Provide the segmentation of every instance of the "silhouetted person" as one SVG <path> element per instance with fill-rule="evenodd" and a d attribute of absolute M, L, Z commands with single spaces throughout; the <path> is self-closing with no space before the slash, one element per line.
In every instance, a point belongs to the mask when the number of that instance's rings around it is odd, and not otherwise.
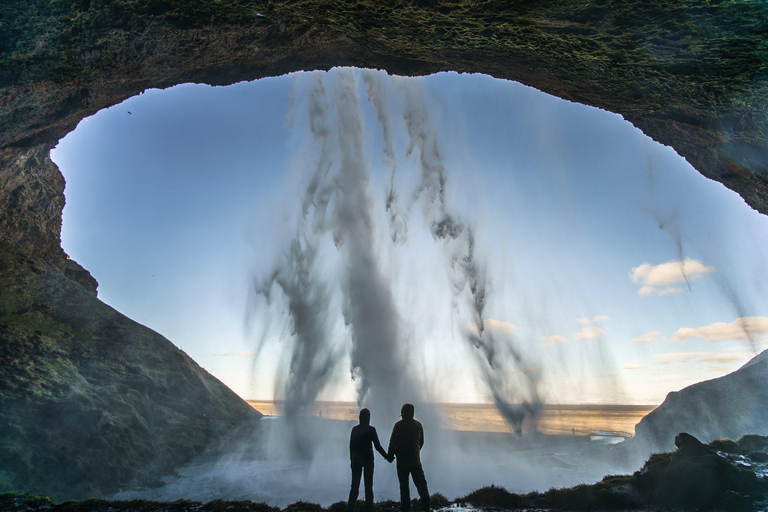
<path fill-rule="evenodd" d="M 359 414 L 359 424 L 352 428 L 350 439 L 350 454 L 352 477 L 352 481 L 348 501 L 348 512 L 353 512 L 358 497 L 361 473 L 364 477 L 366 511 L 371 512 L 373 508 L 373 485 L 374 461 L 373 446 L 386 459 L 392 461 L 381 445 L 375 428 L 370 425 L 370 411 L 364 407 Z"/>
<path fill-rule="evenodd" d="M 390 463 L 395 457 L 397 461 L 397 473 L 400 487 L 401 505 L 401 512 L 410 512 L 410 487 L 409 476 L 411 476 L 420 496 L 423 511 L 430 511 L 430 498 L 425 477 L 421 463 L 420 451 L 424 443 L 424 434 L 422 424 L 414 419 L 414 406 L 410 404 L 404 404 L 401 409 L 401 415 L 402 419 L 395 424 L 392 432 L 388 449 Z"/>

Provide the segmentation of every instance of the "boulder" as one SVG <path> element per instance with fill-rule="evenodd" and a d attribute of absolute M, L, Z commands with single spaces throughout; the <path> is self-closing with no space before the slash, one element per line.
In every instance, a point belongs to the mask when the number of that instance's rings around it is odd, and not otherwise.
<path fill-rule="evenodd" d="M 725 510 L 750 509 L 755 500 L 763 497 L 768 490 L 768 482 L 757 476 L 753 470 L 738 467 L 726 458 L 721 456 L 690 434 L 682 433 L 674 438 L 679 450 L 671 456 L 649 465 L 634 475 L 631 484 L 641 491 L 648 503 L 655 506 L 706 509 L 721 509 Z"/>

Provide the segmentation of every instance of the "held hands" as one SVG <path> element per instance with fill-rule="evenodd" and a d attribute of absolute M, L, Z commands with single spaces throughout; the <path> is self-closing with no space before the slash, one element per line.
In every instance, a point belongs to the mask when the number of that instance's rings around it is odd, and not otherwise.
<path fill-rule="evenodd" d="M 389 454 L 384 458 L 390 463 L 392 463 L 393 462 L 395 458 L 394 455 L 390 454 Z"/>

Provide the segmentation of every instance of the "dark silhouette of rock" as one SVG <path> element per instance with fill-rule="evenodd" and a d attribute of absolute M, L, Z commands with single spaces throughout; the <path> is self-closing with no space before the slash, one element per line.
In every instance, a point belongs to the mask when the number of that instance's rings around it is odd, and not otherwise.
<path fill-rule="evenodd" d="M 669 394 L 661 405 L 642 419 L 635 428 L 636 434 L 633 442 L 646 445 L 649 450 L 670 450 L 673 446 L 671 441 L 678 432 L 687 432 L 706 441 L 722 438 L 738 439 L 745 434 L 768 434 L 768 351 L 764 351 L 736 371 L 723 377 L 698 383 Z"/>
<path fill-rule="evenodd" d="M 524 510 L 528 509 L 587 510 L 633 510 L 669 508 L 687 510 L 752 510 L 768 496 L 768 482 L 757 476 L 753 467 L 737 467 L 738 453 L 745 451 L 754 440 L 747 439 L 744 444 L 734 443 L 732 447 L 735 452 L 721 455 L 713 446 L 704 445 L 691 434 L 681 433 L 674 439 L 679 449 L 672 453 L 654 454 L 641 470 L 631 475 L 611 475 L 597 483 L 522 495 L 513 494 L 502 488 L 491 486 L 473 492 L 456 501 L 488 509 Z"/>
<path fill-rule="evenodd" d="M 768 213 L 768 78 L 765 73 L 764 26 L 768 8 L 763 2 L 731 3 L 676 2 L 674 8 L 659 0 L 488 3 L 481 6 L 441 1 L 427 3 L 319 1 L 310 5 L 282 0 L 260 3 L 224 1 L 127 2 L 123 0 L 84 7 L 82 2 L 32 0 L 0 4 L 0 147 L 0 239 L 64 264 L 58 241 L 64 181 L 47 156 L 51 148 L 83 118 L 152 87 L 163 88 L 182 83 L 197 82 L 222 85 L 300 70 L 346 65 L 381 68 L 398 75 L 422 75 L 439 71 L 480 72 L 532 86 L 553 95 L 618 113 L 654 139 L 671 146 L 703 174 L 737 191 L 751 207 Z"/>
<path fill-rule="evenodd" d="M 677 448 L 677 454 L 683 456 L 690 456 L 692 457 L 708 455 L 714 455 L 715 451 L 711 448 L 705 445 L 693 436 L 687 433 L 680 433 L 674 438 L 674 443 Z"/>
<path fill-rule="evenodd" d="M 687 433 L 682 433 L 675 437 L 675 442 L 680 448 L 671 456 L 650 464 L 634 475 L 631 483 L 645 495 L 648 502 L 659 506 L 706 509 L 741 510 L 751 509 L 755 499 L 763 497 L 768 490 L 768 482 L 758 477 L 753 470 L 740 468 L 726 458 L 717 454 L 715 450 L 703 444 L 699 440 Z"/>
<path fill-rule="evenodd" d="M 224 439 L 229 433 L 261 417 L 251 407 L 162 336 L 129 319 L 97 300 L 93 291 L 70 279 L 61 271 L 15 247 L 0 243 L 0 434 L 0 491 L 19 490 L 61 498 L 79 498 L 110 493 L 122 485 L 161 486 L 160 477 L 204 452 L 206 448 Z"/>

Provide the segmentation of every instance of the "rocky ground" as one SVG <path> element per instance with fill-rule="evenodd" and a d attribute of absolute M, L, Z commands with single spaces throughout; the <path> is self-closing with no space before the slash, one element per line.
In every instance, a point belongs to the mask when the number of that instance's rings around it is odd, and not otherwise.
<path fill-rule="evenodd" d="M 525 510 L 714 510 L 737 511 L 764 510 L 768 503 L 768 437 L 748 435 L 737 441 L 717 440 L 705 445 L 689 434 L 682 433 L 675 437 L 676 451 L 652 455 L 641 469 L 630 475 L 607 476 L 598 483 L 523 495 L 513 494 L 501 487 L 491 486 L 474 491 L 452 502 L 440 494 L 433 495 L 433 509 Z M 16 494 L 0 495 L 0 507 L 10 512 L 82 512 L 111 511 L 133 512 L 190 511 L 278 512 L 282 510 L 263 503 L 217 500 L 206 503 L 189 501 L 157 502 L 142 500 L 120 501 L 94 500 L 55 503 L 52 499 Z M 338 502 L 326 508 L 308 502 L 296 502 L 286 507 L 282 512 L 345 512 L 346 503 Z M 399 502 L 387 501 L 375 504 L 377 512 L 395 512 L 399 510 Z M 419 503 L 414 500 L 412 509 L 419 510 Z"/>

